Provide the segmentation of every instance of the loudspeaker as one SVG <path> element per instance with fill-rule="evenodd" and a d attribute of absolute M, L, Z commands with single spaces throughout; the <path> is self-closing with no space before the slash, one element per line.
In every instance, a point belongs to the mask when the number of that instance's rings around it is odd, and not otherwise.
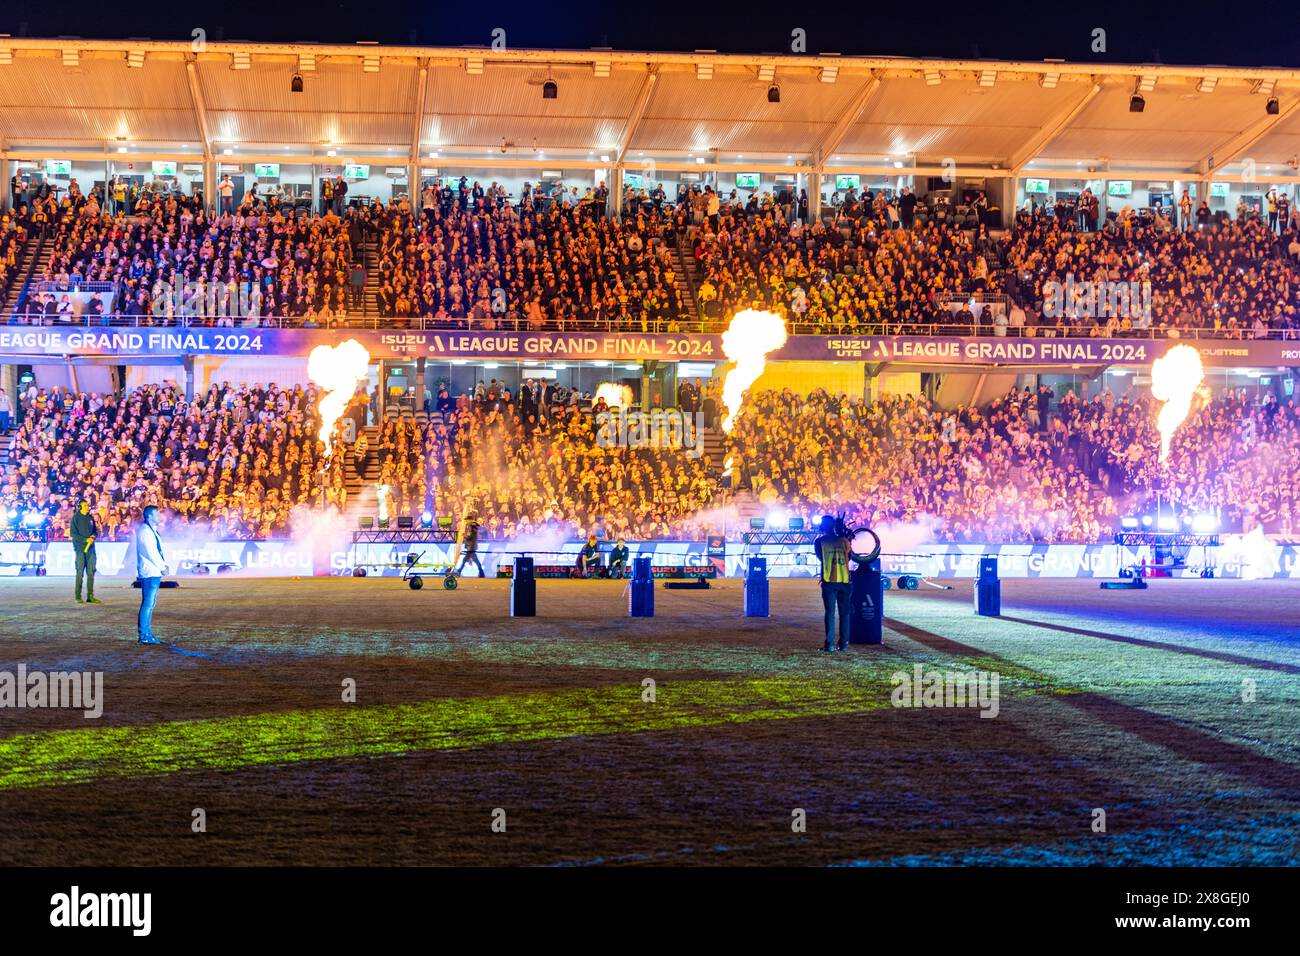
<path fill-rule="evenodd" d="M 980 558 L 979 565 L 979 578 L 980 582 L 985 583 L 998 580 L 998 564 L 996 556 L 985 556 Z"/>
<path fill-rule="evenodd" d="M 633 572 L 629 587 L 629 617 L 654 617 L 654 584 L 651 569 L 651 558 L 647 556 L 638 556 L 633 559 Z"/>
<path fill-rule="evenodd" d="M 1000 581 L 998 577 L 996 557 L 985 556 L 980 559 L 979 574 L 975 588 L 975 609 L 978 616 L 1000 616 Z"/>
<path fill-rule="evenodd" d="M 536 616 L 536 585 L 534 559 L 530 556 L 516 556 L 514 560 L 510 594 L 510 616 Z"/>
<path fill-rule="evenodd" d="M 883 640 L 883 603 L 884 591 L 880 561 L 877 559 L 865 565 L 860 564 L 850 574 L 851 595 L 850 599 L 849 644 L 881 644 Z"/>
<path fill-rule="evenodd" d="M 769 584 L 767 574 L 767 562 L 765 557 L 750 557 L 744 584 L 744 617 L 770 617 Z"/>

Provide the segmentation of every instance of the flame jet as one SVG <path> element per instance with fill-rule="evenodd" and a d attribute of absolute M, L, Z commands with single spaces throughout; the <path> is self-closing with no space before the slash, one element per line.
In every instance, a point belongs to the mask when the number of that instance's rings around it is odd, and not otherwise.
<path fill-rule="evenodd" d="M 355 391 L 357 384 L 367 377 L 370 358 L 369 352 L 356 339 L 348 339 L 337 346 L 321 345 L 311 351 L 308 361 L 308 375 L 311 381 L 323 389 L 325 393 L 318 406 L 321 424 L 318 436 L 324 443 L 326 460 L 330 457 L 334 427 Z"/>
<path fill-rule="evenodd" d="M 734 315 L 722 339 L 722 349 L 734 366 L 724 378 L 722 401 L 727 410 L 722 426 L 725 433 L 731 432 L 742 405 L 744 393 L 762 373 L 766 365 L 766 356 L 786 343 L 787 331 L 783 318 L 775 313 L 755 310 L 744 310 Z"/>
<path fill-rule="evenodd" d="M 1164 463 L 1168 456 L 1174 433 L 1190 413 L 1192 399 L 1203 380 L 1204 374 L 1199 352 L 1189 345 L 1176 345 L 1153 363 L 1151 389 L 1153 398 L 1164 403 L 1158 414 L 1157 427 L 1161 435 L 1160 463 Z"/>

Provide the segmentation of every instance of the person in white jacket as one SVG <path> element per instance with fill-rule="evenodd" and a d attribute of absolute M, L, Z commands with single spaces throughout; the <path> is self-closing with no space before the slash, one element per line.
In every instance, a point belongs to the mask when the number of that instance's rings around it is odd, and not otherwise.
<path fill-rule="evenodd" d="M 160 535 L 157 529 L 159 520 L 157 506 L 150 505 L 144 509 L 143 520 L 136 533 L 137 572 L 141 587 L 141 603 L 138 620 L 138 644 L 158 644 L 163 643 L 153 636 L 151 626 L 153 614 L 162 577 L 168 572 Z"/>

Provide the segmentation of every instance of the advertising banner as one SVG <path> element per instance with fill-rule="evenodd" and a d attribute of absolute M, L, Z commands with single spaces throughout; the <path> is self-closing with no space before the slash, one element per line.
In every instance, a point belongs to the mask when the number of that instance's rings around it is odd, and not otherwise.
<path fill-rule="evenodd" d="M 419 574 L 439 574 L 451 557 L 451 544 L 370 544 L 319 549 L 286 541 L 194 541 L 166 544 L 166 554 L 174 576 L 304 577 L 314 575 L 347 575 L 364 566 L 368 576 L 401 576 L 409 553 L 417 556 Z M 886 575 L 913 574 L 938 580 L 975 579 L 980 557 L 997 556 L 1001 578 L 1117 578 L 1121 571 L 1152 560 L 1151 548 L 1121 548 L 1112 544 L 1068 545 L 989 545 L 977 544 L 924 544 L 908 555 L 882 555 L 882 570 Z M 770 545 L 747 547 L 737 542 L 727 542 L 724 555 L 704 541 L 668 541 L 660 542 L 627 542 L 631 557 L 649 556 L 654 566 L 716 567 L 729 577 L 743 577 L 749 555 L 767 557 L 769 578 L 816 577 L 820 569 L 810 546 Z M 1188 569 L 1176 573 L 1195 576 L 1208 565 L 1218 578 L 1300 578 L 1300 546 L 1270 542 L 1244 552 L 1227 541 L 1218 549 L 1191 548 L 1183 556 Z M 70 577 L 75 573 L 75 557 L 70 542 L 0 543 L 0 578 L 34 574 L 37 567 L 44 566 L 49 576 Z M 477 552 L 488 577 L 494 577 L 499 565 L 509 566 L 517 553 L 533 554 L 540 564 L 574 566 L 583 542 L 567 542 L 541 553 L 508 541 L 484 541 Z M 97 575 L 129 580 L 135 577 L 135 554 L 131 543 L 97 544 Z"/>
<path fill-rule="evenodd" d="M 185 355 L 240 356 L 307 356 L 314 347 L 355 338 L 375 359 L 482 360 L 639 362 L 644 360 L 725 363 L 719 335 L 699 334 L 509 332 L 187 328 L 113 328 L 0 326 L 0 360 L 103 356 L 123 359 L 179 357 Z M 1112 365 L 1148 366 L 1175 344 L 1187 344 L 1197 348 L 1206 367 L 1300 367 L 1300 341 L 1275 340 L 1042 338 L 934 336 L 800 336 L 792 336 L 769 359 L 792 361 L 856 361 L 917 366 L 957 366 L 1062 367 Z"/>

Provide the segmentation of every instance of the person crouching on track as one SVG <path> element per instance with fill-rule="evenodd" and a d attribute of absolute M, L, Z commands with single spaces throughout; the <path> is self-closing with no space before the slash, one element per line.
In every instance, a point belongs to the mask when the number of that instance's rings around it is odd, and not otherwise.
<path fill-rule="evenodd" d="M 69 531 L 75 555 L 75 578 L 74 595 L 77 603 L 83 603 L 82 593 L 83 575 L 86 583 L 86 597 L 84 603 L 98 604 L 102 602 L 94 596 L 94 583 L 96 567 L 95 543 L 98 531 L 96 522 L 90 511 L 90 503 L 84 500 L 79 503 L 77 510 L 71 519 Z"/>
<path fill-rule="evenodd" d="M 478 514 L 477 510 L 470 510 L 463 519 L 460 535 L 461 553 L 461 560 L 456 572 L 459 576 L 470 560 L 477 567 L 480 579 L 486 576 L 482 565 L 477 556 L 478 529 L 479 530 Z"/>
<path fill-rule="evenodd" d="M 834 517 L 827 515 L 822 518 L 820 525 L 821 535 L 814 541 L 814 547 L 821 564 L 821 591 L 825 614 L 824 618 L 825 632 L 823 651 L 832 652 L 837 649 L 835 639 L 836 617 L 838 613 L 838 650 L 847 652 L 848 636 L 848 621 L 851 598 L 851 588 L 848 565 L 850 553 L 851 540 L 838 529 Z"/>
<path fill-rule="evenodd" d="M 579 552 L 575 565 L 575 576 L 586 578 L 600 570 L 600 550 L 596 534 L 590 534 L 586 543 Z"/>
<path fill-rule="evenodd" d="M 615 547 L 610 551 L 608 570 L 608 576 L 612 578 L 622 578 L 626 576 L 628 567 L 629 550 L 625 543 L 624 538 L 620 536 L 617 540 Z"/>

